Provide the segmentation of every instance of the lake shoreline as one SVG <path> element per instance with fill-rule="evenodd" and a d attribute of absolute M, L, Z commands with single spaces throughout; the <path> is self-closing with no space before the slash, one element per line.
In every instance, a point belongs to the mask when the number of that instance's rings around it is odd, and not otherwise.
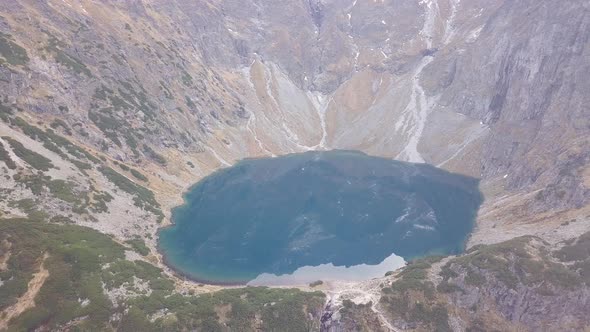
<path fill-rule="evenodd" d="M 336 262 L 341 266 L 349 266 L 358 265 L 371 260 L 376 255 L 383 257 L 393 252 L 398 252 L 396 248 L 402 248 L 400 253 L 404 257 L 428 257 L 434 248 L 442 254 L 455 254 L 464 250 L 475 223 L 473 216 L 469 217 L 465 214 L 478 199 L 469 195 L 479 194 L 477 179 L 455 174 L 438 169 L 430 165 L 415 164 L 377 157 L 354 151 L 347 151 L 313 152 L 295 153 L 284 156 L 272 158 L 247 158 L 236 163 L 231 167 L 218 169 L 199 181 L 187 187 L 182 196 L 182 203 L 171 209 L 170 223 L 158 229 L 156 236 L 156 249 L 163 265 L 181 279 L 201 284 L 224 287 L 244 287 L 257 278 L 225 281 L 221 278 L 203 278 L 194 273 L 195 268 L 191 268 L 191 257 L 180 258 L 193 251 L 194 260 L 204 267 L 212 266 L 206 269 L 209 275 L 222 274 L 227 273 L 231 277 L 232 273 L 242 274 L 239 269 L 244 268 L 244 274 L 255 274 L 259 276 L 263 274 L 288 278 L 290 268 L 312 267 L 327 264 L 322 262 Z M 311 241 L 319 241 L 319 246 L 308 249 L 309 253 L 303 252 L 308 255 L 313 255 L 314 250 L 330 259 L 322 261 L 321 256 L 306 260 L 315 264 L 306 264 L 300 253 L 293 256 L 278 256 L 268 259 L 262 255 L 236 251 L 243 246 L 240 241 L 246 241 L 248 246 L 256 246 L 257 250 L 290 253 L 284 249 L 271 247 L 263 250 L 265 241 L 260 242 L 262 238 L 257 238 L 256 242 L 252 242 L 238 233 L 241 229 L 248 230 L 248 216 L 252 217 L 252 211 L 247 212 L 242 223 L 241 208 L 258 209 L 255 213 L 262 213 L 257 221 L 268 234 L 263 236 L 276 237 L 275 242 L 284 247 L 290 244 L 281 240 L 281 235 L 275 236 L 275 232 L 270 234 L 264 220 L 284 220 L 284 228 L 293 227 L 293 222 L 297 223 L 292 214 L 284 214 L 272 215 L 272 209 L 276 210 L 276 206 L 284 206 L 283 203 L 272 203 L 275 196 L 272 192 L 285 196 L 290 206 L 292 198 L 302 200 L 298 190 L 308 185 L 315 189 L 319 198 L 319 202 L 311 201 L 321 209 L 334 208 L 325 204 L 334 204 L 335 198 L 328 197 L 328 202 L 323 196 L 326 189 L 318 189 L 318 185 L 314 182 L 333 184 L 342 190 L 346 185 L 342 180 L 348 181 L 348 191 L 354 194 L 359 193 L 356 197 L 362 198 L 366 191 L 374 186 L 369 184 L 374 182 L 381 186 L 379 194 L 384 195 L 392 191 L 415 190 L 410 192 L 421 196 L 420 191 L 425 192 L 423 187 L 432 185 L 433 195 L 438 195 L 439 202 L 431 203 L 432 197 L 428 196 L 418 199 L 426 199 L 427 207 L 433 209 L 441 209 L 440 201 L 446 202 L 444 195 L 456 196 L 453 204 L 447 204 L 446 212 L 441 215 L 448 220 L 450 215 L 449 206 L 466 207 L 459 210 L 461 220 L 454 222 L 459 228 L 457 232 L 452 231 L 452 224 L 439 231 L 438 222 L 448 222 L 433 214 L 434 224 L 424 224 L 422 212 L 412 212 L 404 222 L 416 227 L 408 240 L 398 231 L 392 231 L 392 226 L 383 226 L 389 227 L 386 233 L 380 233 L 383 240 L 367 240 L 375 237 L 374 230 L 359 233 L 361 241 L 349 242 L 361 247 L 357 250 L 341 246 L 349 240 L 337 242 L 326 242 L 320 239 L 328 235 L 322 235 L 316 240 L 315 233 L 311 233 Z M 249 198 L 251 187 L 235 191 L 235 183 L 239 184 L 248 183 L 248 181 L 255 183 L 255 186 L 265 185 L 269 188 L 265 192 L 268 198 Z M 361 211 L 371 211 L 375 209 L 383 209 L 383 202 L 376 206 L 370 201 L 374 198 L 367 197 L 368 201 L 360 200 L 353 204 L 357 209 L 357 213 Z M 387 215 L 379 215 L 379 210 L 372 219 L 368 219 L 370 223 L 386 223 Z M 216 222 L 226 220 L 238 220 L 239 230 L 234 230 L 230 224 L 219 226 Z M 331 216 L 312 218 L 311 225 L 318 222 L 325 223 L 335 223 L 330 220 Z M 277 274 L 263 273 L 264 269 L 259 269 L 269 264 L 263 260 L 269 260 Z M 307 174 L 302 181 L 291 175 L 303 173 L 307 167 L 311 170 L 311 178 Z M 233 240 L 225 248 L 223 244 L 227 235 L 223 232 L 234 232 Z M 207 218 L 195 230 L 193 215 Z M 171 230 L 178 234 L 171 234 L 167 241 L 163 242 L 163 233 Z M 163 247 L 172 247 L 171 252 L 180 255 L 174 259 L 170 256 Z M 357 218 L 354 210 L 347 210 L 345 215 L 349 218 Z M 287 193 L 283 193 L 282 185 L 294 182 L 294 187 L 287 187 Z M 239 214 L 216 218 L 214 213 L 227 213 Z M 307 234 L 310 226 L 304 226 L 303 231 L 304 239 L 309 240 Z M 174 227 L 178 227 L 179 218 L 184 218 L 182 227 L 175 231 Z M 233 208 L 234 201 L 242 206 L 227 212 L 229 207 Z M 245 263 L 237 263 L 232 265 L 231 260 L 243 259 Z M 191 238 L 200 239 L 194 241 L 205 241 L 202 245 L 197 242 L 191 244 Z M 188 265 L 184 267 L 174 263 L 175 259 Z M 350 180 L 342 179 L 341 171 L 348 175 Z M 307 220 L 305 210 L 303 214 L 296 212 L 295 216 L 300 215 Z M 384 207 L 389 210 L 403 208 L 394 206 Z M 387 175 L 388 180 L 383 183 L 378 180 Z M 349 202 L 343 201 L 343 205 L 346 209 L 350 202 L 349 198 Z M 346 256 L 330 256 L 339 252 Z M 373 179 L 369 182 L 365 181 L 367 175 Z M 207 234 L 216 234 L 214 240 Z M 219 267 L 227 267 L 229 271 L 222 269 L 220 272 Z M 223 196 L 224 192 L 229 192 L 231 196 Z M 249 270 L 246 264 L 250 264 L 254 268 Z M 175 236 L 180 236 L 179 241 L 175 241 Z M 290 258 L 297 263 L 289 263 Z M 412 188 L 421 185 L 422 189 Z M 304 221 L 303 225 L 309 224 L 309 221 Z M 219 257 L 220 261 L 216 261 L 215 257 Z M 272 259 L 280 259 L 273 263 Z M 288 180 L 283 180 L 286 174 Z M 466 236 L 461 238 L 466 230 Z M 334 172 L 331 167 L 336 167 Z M 257 257 L 262 257 L 260 262 Z M 402 180 L 396 180 L 396 176 Z M 350 251 L 352 255 L 346 254 Z M 241 197 L 245 197 L 243 202 Z M 403 247 L 408 245 L 412 247 Z"/>

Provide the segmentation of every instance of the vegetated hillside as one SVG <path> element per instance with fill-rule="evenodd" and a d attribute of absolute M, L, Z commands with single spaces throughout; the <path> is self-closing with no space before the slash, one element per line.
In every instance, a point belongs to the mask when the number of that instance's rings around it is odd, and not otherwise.
<path fill-rule="evenodd" d="M 317 329 L 324 301 L 323 293 L 261 288 L 245 288 L 221 291 L 208 294 L 182 293 L 176 292 L 174 282 L 153 265 L 144 261 L 127 259 L 130 248 L 113 241 L 110 237 L 88 228 L 74 225 L 60 225 L 26 219 L 1 219 L 0 224 L 0 274 L 2 281 L 0 288 L 0 308 L 4 313 L 0 318 L 0 330 L 8 327 L 8 331 L 41 330 L 78 330 L 157 331 L 196 330 L 211 331 L 284 330 L 303 331 Z"/>
<path fill-rule="evenodd" d="M 422 161 L 480 178 L 486 199 L 469 245 L 498 242 L 529 234 L 539 236 L 525 241 L 524 250 L 544 267 L 514 248 L 505 253 L 492 245 L 451 261 L 443 278 L 416 282 L 450 291 L 414 291 L 392 285 L 379 303 L 360 307 L 346 301 L 340 325 L 351 329 L 355 324 L 373 330 L 379 326 L 422 329 L 444 327 L 445 307 L 448 327 L 532 328 L 540 321 L 556 326 L 578 328 L 586 322 L 578 316 L 587 293 L 585 260 L 546 253 L 590 229 L 590 138 L 588 41 L 590 33 L 587 1 L 430 0 L 264 1 L 204 0 L 101 1 L 73 0 L 39 2 L 26 0 L 0 2 L 0 214 L 3 240 L 0 264 L 0 292 L 7 292 L 1 321 L 16 330 L 40 323 L 49 329 L 79 325 L 84 329 L 123 329 L 128 326 L 203 328 L 217 321 L 222 326 L 278 326 L 284 316 L 315 328 L 318 296 L 296 293 L 294 301 L 311 298 L 310 319 L 300 317 L 302 311 L 264 305 L 292 298 L 281 291 L 260 290 L 259 294 L 245 295 L 250 289 L 204 296 L 217 299 L 207 305 L 186 294 L 176 303 L 177 295 L 150 298 L 159 304 L 143 308 L 125 288 L 148 292 L 163 282 L 162 295 L 194 289 L 199 293 L 213 289 L 189 284 L 170 275 L 154 250 L 157 228 L 168 223 L 169 209 L 179 203 L 183 189 L 217 168 L 245 157 L 282 154 L 313 149 L 347 148 L 409 161 Z M 137 276 L 110 288 L 105 270 L 116 266 Z M 18 232 L 40 238 L 40 243 L 10 240 Z M 168 312 L 186 306 L 187 301 L 202 309 L 183 314 Z M 94 236 L 105 251 L 104 257 L 93 254 Z M 21 257 L 10 246 L 35 247 Z M 529 274 L 544 277 L 531 282 Z M 467 257 L 484 257 L 471 263 Z"/>
<path fill-rule="evenodd" d="M 381 295 L 378 303 L 354 303 L 355 299 L 343 298 L 341 306 L 324 308 L 325 295 L 320 292 L 252 287 L 223 290 L 212 293 L 202 293 L 197 289 L 181 291 L 175 290 L 175 282 L 157 267 L 132 254 L 131 250 L 138 250 L 135 244 L 119 244 L 110 237 L 88 228 L 75 225 L 61 225 L 22 218 L 0 220 L 0 287 L 2 316 L 0 326 L 10 331 L 31 330 L 104 330 L 133 331 L 168 330 L 244 331 L 265 330 L 298 331 L 320 330 L 329 331 L 364 330 L 368 331 L 387 330 L 386 326 L 406 330 L 468 331 L 561 329 L 577 331 L 590 324 L 587 316 L 590 300 L 590 232 L 553 247 L 536 237 L 521 237 L 497 244 L 477 246 L 458 257 L 435 257 L 413 262 L 409 266 L 378 281 Z"/>

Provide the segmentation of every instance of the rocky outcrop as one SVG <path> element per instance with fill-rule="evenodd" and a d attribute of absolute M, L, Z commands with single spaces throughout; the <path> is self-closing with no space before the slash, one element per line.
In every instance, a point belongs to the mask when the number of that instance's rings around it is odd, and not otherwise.
<path fill-rule="evenodd" d="M 577 239 L 577 244 L 567 245 L 559 250 L 551 251 L 543 241 L 530 237 L 519 238 L 493 246 L 474 249 L 465 256 L 450 260 L 442 269 L 443 281 L 439 285 L 445 285 L 442 289 L 447 290 L 451 302 L 474 317 L 487 315 L 493 313 L 503 320 L 516 327 L 520 325 L 532 330 L 547 329 L 564 329 L 573 331 L 581 329 L 589 324 L 586 313 L 590 308 L 590 293 L 586 258 L 576 258 L 580 261 L 564 259 L 562 252 L 580 253 L 586 250 L 588 233 Z"/>
<path fill-rule="evenodd" d="M 371 283 L 380 284 L 381 294 L 377 304 L 344 299 L 341 303 L 329 302 L 325 309 L 322 328 L 327 331 L 356 330 L 374 330 L 380 327 L 390 331 L 402 330 L 423 331 L 520 331 L 554 330 L 577 331 L 582 330 L 590 324 L 586 313 L 590 310 L 590 286 L 588 256 L 590 232 L 575 239 L 555 247 L 535 237 L 521 237 L 494 245 L 476 247 L 457 257 L 433 257 L 409 263 L 407 267 Z M 360 290 L 367 285 L 356 286 Z"/>

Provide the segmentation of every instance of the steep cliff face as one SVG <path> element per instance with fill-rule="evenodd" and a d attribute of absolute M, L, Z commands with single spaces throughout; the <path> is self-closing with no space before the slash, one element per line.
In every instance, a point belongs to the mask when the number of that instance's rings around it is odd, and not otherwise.
<path fill-rule="evenodd" d="M 501 5 L 477 31 L 479 35 L 471 46 L 453 58 L 454 77 L 448 87 L 432 86 L 430 94 L 442 90 L 441 102 L 451 109 L 472 118 L 478 118 L 492 129 L 483 142 L 481 174 L 484 179 L 508 174 L 505 185 L 509 190 L 550 185 L 539 197 L 536 211 L 557 207 L 563 207 L 568 203 L 573 207 L 580 207 L 587 196 L 587 190 L 581 187 L 580 177 L 575 185 L 570 177 L 579 176 L 588 163 L 588 140 L 585 133 L 588 129 L 588 95 L 582 92 L 589 89 L 588 83 L 579 79 L 580 73 L 588 72 L 588 18 L 585 12 L 589 5 L 573 1 L 564 6 L 555 6 L 546 2 L 509 1 Z M 431 68 L 445 68 L 443 55 L 432 63 Z M 557 191 L 562 191 L 559 198 L 555 197 Z"/>

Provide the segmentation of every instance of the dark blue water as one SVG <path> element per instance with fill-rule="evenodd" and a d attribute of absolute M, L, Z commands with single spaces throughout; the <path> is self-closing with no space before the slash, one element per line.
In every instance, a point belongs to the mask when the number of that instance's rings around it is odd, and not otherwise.
<path fill-rule="evenodd" d="M 174 225 L 161 231 L 159 241 L 160 248 L 170 266 L 193 279 L 215 283 L 246 283 L 263 273 L 280 275 L 292 273 L 298 268 L 330 263 L 335 266 L 370 265 L 378 264 L 393 254 L 409 259 L 433 253 L 451 254 L 461 252 L 474 223 L 475 216 L 482 200 L 476 179 L 447 172 L 428 165 L 407 163 L 369 156 L 358 152 L 332 151 L 295 154 L 277 158 L 244 160 L 232 167 L 218 171 L 195 185 L 185 196 L 185 204 L 173 210 Z"/>

